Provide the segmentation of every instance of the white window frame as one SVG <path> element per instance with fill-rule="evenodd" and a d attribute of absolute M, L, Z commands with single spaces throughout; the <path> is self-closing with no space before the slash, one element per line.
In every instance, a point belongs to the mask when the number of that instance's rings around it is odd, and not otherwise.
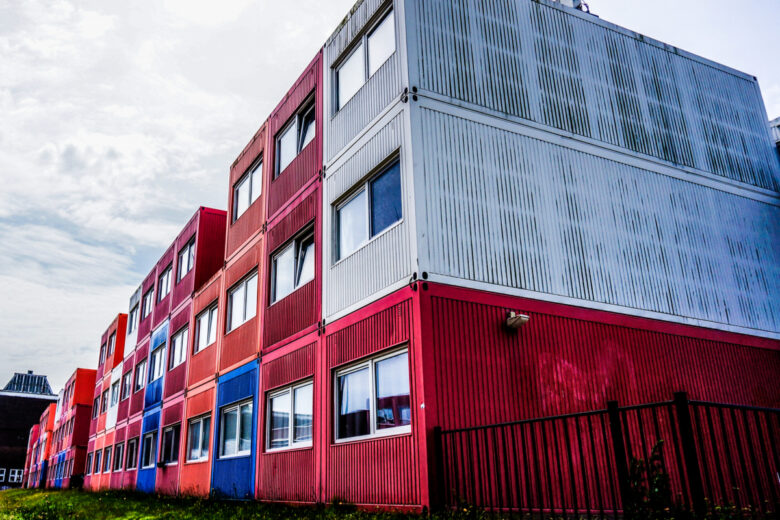
<path fill-rule="evenodd" d="M 23 469 L 14 468 L 9 469 L 9 476 L 8 483 L 19 483 L 22 481 L 23 473 Z"/>
<path fill-rule="evenodd" d="M 130 311 L 128 318 L 127 333 L 129 335 L 136 330 L 138 326 L 139 314 L 139 304 L 136 304 Z"/>
<path fill-rule="evenodd" d="M 145 433 L 141 438 L 141 442 L 140 467 L 139 469 L 147 469 L 155 467 L 157 436 L 157 430 Z M 144 448 L 145 442 L 147 438 L 151 439 L 150 444 L 151 445 L 150 452 L 150 463 L 147 465 L 144 464 Z"/>
<path fill-rule="evenodd" d="M 86 462 L 85 473 L 86 475 L 90 475 L 92 474 L 92 470 L 93 452 L 89 452 L 87 455 Z"/>
<path fill-rule="evenodd" d="M 196 337 L 193 346 L 193 354 L 200 352 L 216 342 L 218 319 L 218 302 L 214 302 L 196 316 Z M 206 330 L 206 344 L 201 345 L 202 331 L 202 318 L 205 318 Z"/>
<path fill-rule="evenodd" d="M 118 404 L 120 400 L 121 384 L 119 380 L 111 384 L 111 392 L 110 403 L 109 408 L 112 408 Z"/>
<path fill-rule="evenodd" d="M 162 301 L 170 292 L 171 287 L 171 283 L 172 263 L 164 269 L 162 274 L 158 278 L 157 301 L 158 302 Z"/>
<path fill-rule="evenodd" d="M 189 419 L 188 423 L 186 445 L 186 456 L 185 458 L 186 462 L 200 463 L 209 460 L 209 449 L 211 442 L 211 413 L 207 413 L 197 417 Z M 199 452 L 200 456 L 197 458 L 191 458 L 190 443 L 192 432 L 196 427 L 199 432 Z M 209 437 L 204 449 L 204 432 L 208 432 Z M 208 427 L 204 426 L 206 420 L 208 420 Z"/>
<path fill-rule="evenodd" d="M 171 337 L 170 343 L 168 369 L 169 371 L 179 366 L 185 362 L 189 339 L 189 326 L 184 326 Z"/>
<path fill-rule="evenodd" d="M 149 376 L 148 383 L 151 383 L 161 378 L 164 374 L 165 358 L 165 343 L 162 343 L 150 351 L 149 358 Z"/>
<path fill-rule="evenodd" d="M 146 386 L 147 369 L 148 362 L 146 358 L 144 358 L 135 365 L 133 388 L 134 388 L 133 393 L 135 393 L 141 390 Z"/>
<path fill-rule="evenodd" d="M 219 443 L 219 459 L 227 459 L 251 456 L 251 446 L 254 441 L 254 436 L 250 433 L 250 449 L 242 451 L 240 450 L 241 428 L 241 408 L 248 405 L 252 410 L 252 419 L 254 422 L 254 416 L 253 397 L 239 402 L 224 406 L 219 411 L 220 428 Z M 237 413 L 236 444 L 236 453 L 230 454 L 224 454 L 224 449 L 225 443 L 224 432 L 225 422 L 224 418 L 226 413 L 236 409 Z"/>
<path fill-rule="evenodd" d="M 314 434 L 313 430 L 314 426 L 314 383 L 312 378 L 307 380 L 269 392 L 266 398 L 266 417 L 265 448 L 267 452 L 273 452 L 312 447 Z M 294 436 L 295 396 L 295 391 L 306 386 L 312 386 L 312 440 L 295 442 Z M 271 429 L 272 411 L 271 404 L 272 400 L 286 394 L 290 395 L 290 414 L 288 428 L 288 445 L 283 447 L 271 448 Z"/>
<path fill-rule="evenodd" d="M 178 464 L 179 461 L 181 436 L 181 423 L 176 423 L 164 427 L 162 431 L 160 446 L 159 461 L 167 466 Z M 174 441 L 174 445 L 178 443 L 175 452 L 171 454 L 176 457 L 174 459 L 166 460 L 165 445 L 166 432 L 173 432 L 171 438 L 175 440 L 177 426 L 178 428 L 178 441 Z"/>
<path fill-rule="evenodd" d="M 1 483 L 5 480 L 6 474 L 6 468 L 0 468 L 0 483 Z"/>
<path fill-rule="evenodd" d="M 101 345 L 99 357 L 99 366 L 103 364 L 106 360 L 107 356 L 107 345 L 108 344 L 104 343 Z"/>
<path fill-rule="evenodd" d="M 108 346 L 107 355 L 109 356 L 113 354 L 115 349 L 116 341 L 116 332 L 113 332 L 110 336 L 108 342 Z"/>
<path fill-rule="evenodd" d="M 263 157 L 261 154 L 252 164 L 233 186 L 232 192 L 233 208 L 232 222 L 237 221 L 254 203 L 258 199 L 262 193 L 262 177 Z M 238 190 L 242 187 L 245 182 L 249 183 L 248 187 L 249 193 L 249 203 L 243 211 L 238 212 Z M 257 183 L 257 189 L 254 188 Z"/>
<path fill-rule="evenodd" d="M 127 449 L 125 455 L 125 470 L 132 470 L 137 468 L 138 460 L 138 451 L 139 437 L 135 437 L 127 441 Z M 130 456 L 131 452 L 130 448 L 131 444 L 133 447 L 132 451 L 134 456 L 131 460 Z"/>
<path fill-rule="evenodd" d="M 97 418 L 100 412 L 100 396 L 96 396 L 93 401 L 92 414 L 92 418 L 93 420 Z"/>
<path fill-rule="evenodd" d="M 109 401 L 109 389 L 107 389 L 101 393 L 100 413 L 104 415 L 107 411 L 109 406 L 108 407 Z"/>
<path fill-rule="evenodd" d="M 131 370 L 122 375 L 121 383 L 120 388 L 120 402 L 126 400 L 132 395 L 133 391 L 133 371 Z"/>
<path fill-rule="evenodd" d="M 124 449 L 125 443 L 121 442 L 114 445 L 113 463 L 113 472 L 123 471 L 124 459 Z"/>
<path fill-rule="evenodd" d="M 142 307 L 141 311 L 142 313 L 141 319 L 145 319 L 151 314 L 154 303 L 154 286 L 151 286 L 143 296 L 142 301 Z"/>
<path fill-rule="evenodd" d="M 316 260 L 317 246 L 313 228 L 309 227 L 292 239 L 287 242 L 274 253 L 271 257 L 271 293 L 270 304 L 272 305 L 284 299 L 311 281 L 316 277 L 316 268 L 317 264 Z M 290 292 L 281 296 L 277 295 L 277 259 L 287 252 L 292 247 L 294 251 L 293 266 L 293 287 Z M 301 279 L 303 265 L 301 257 L 304 243 L 310 240 L 313 245 L 315 257 L 313 261 L 314 267 L 314 271 L 311 278 Z"/>
<path fill-rule="evenodd" d="M 113 452 L 113 446 L 108 446 L 103 449 L 102 473 L 110 473 L 112 470 L 112 458 L 111 456 Z"/>
<path fill-rule="evenodd" d="M 176 283 L 178 284 L 182 279 L 185 276 L 191 271 L 195 263 L 195 237 L 193 236 L 180 250 L 177 255 L 177 266 Z M 187 262 L 183 267 L 183 261 Z M 186 253 L 186 259 L 183 257 Z"/>
<path fill-rule="evenodd" d="M 374 23 L 366 30 L 362 34 L 350 47 L 348 52 L 341 58 L 333 68 L 332 77 L 333 89 L 333 114 L 338 113 L 365 85 L 368 81 L 398 50 L 398 41 L 396 27 L 395 13 L 392 6 L 378 17 Z M 381 63 L 373 73 L 369 70 L 369 49 L 368 40 L 374 33 L 379 26 L 392 14 L 393 18 L 394 51 Z M 339 72 L 342 67 L 349 59 L 361 46 L 363 50 L 363 81 L 360 87 L 349 98 L 344 101 L 343 105 L 339 105 Z"/>
<path fill-rule="evenodd" d="M 275 156 L 274 179 L 278 178 L 303 150 L 309 144 L 316 139 L 316 124 L 317 120 L 316 113 L 316 104 L 314 96 L 309 96 L 299 107 L 296 112 L 278 133 L 275 138 Z M 295 141 L 296 151 L 295 156 L 287 165 L 281 166 L 281 139 L 288 131 L 292 131 L 295 135 Z M 315 134 L 311 141 L 303 144 L 303 138 L 306 136 L 302 134 L 303 127 L 301 123 L 312 113 Z"/>
<path fill-rule="evenodd" d="M 259 281 L 258 270 L 254 269 L 231 287 L 227 292 L 227 304 L 226 329 L 227 333 L 237 329 L 257 315 L 257 305 L 258 307 L 257 297 L 259 290 Z M 232 316 L 234 310 L 232 295 L 240 289 L 243 285 L 243 303 L 242 314 L 243 320 L 231 328 Z M 255 301 L 253 303 L 255 307 L 253 316 L 248 315 L 249 303 L 247 297 L 249 293 L 247 290 L 251 283 L 255 283 Z"/>
<path fill-rule="evenodd" d="M 368 439 L 399 435 L 411 433 L 412 424 L 379 430 L 376 427 L 376 363 L 405 353 L 409 355 L 408 345 L 352 364 L 340 369 L 334 370 L 332 382 L 333 386 L 333 437 L 336 443 L 353 442 Z M 338 381 L 339 377 L 368 367 L 369 373 L 370 405 L 369 409 L 370 434 L 343 438 L 338 438 L 339 418 L 339 400 Z M 407 367 L 407 374 L 409 378 L 410 398 L 410 413 L 413 409 L 412 402 L 411 368 Z"/>

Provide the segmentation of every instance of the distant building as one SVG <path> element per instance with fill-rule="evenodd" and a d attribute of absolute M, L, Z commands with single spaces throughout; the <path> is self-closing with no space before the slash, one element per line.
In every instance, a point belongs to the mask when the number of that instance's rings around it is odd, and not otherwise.
<path fill-rule="evenodd" d="M 779 153 L 780 153 L 780 117 L 770 121 L 771 134 L 774 142 L 775 142 Z"/>
<path fill-rule="evenodd" d="M 53 394 L 46 376 L 33 374 L 32 370 L 25 373 L 16 373 L 0 392 L 0 452 L 0 489 L 8 487 L 18 487 L 22 484 L 28 440 L 31 428 L 38 423 L 41 414 L 47 406 L 57 401 L 57 396 Z"/>

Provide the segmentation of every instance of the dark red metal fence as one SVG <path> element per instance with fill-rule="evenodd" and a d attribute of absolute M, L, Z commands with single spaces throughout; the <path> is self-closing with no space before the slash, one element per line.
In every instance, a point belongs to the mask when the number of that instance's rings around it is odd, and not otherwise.
<path fill-rule="evenodd" d="M 448 508 L 466 504 L 496 512 L 531 514 L 535 517 L 616 518 L 636 504 L 637 483 L 649 486 L 648 471 L 639 472 L 636 461 L 650 461 L 654 446 L 659 445 L 656 465 L 662 467 L 668 478 L 670 504 L 703 515 L 716 506 L 736 507 L 742 515 L 754 517 L 776 517 L 780 502 L 780 410 L 694 401 L 689 401 L 685 393 L 677 393 L 673 401 L 622 407 L 613 401 L 603 410 L 452 430 L 435 429 L 439 501 Z"/>

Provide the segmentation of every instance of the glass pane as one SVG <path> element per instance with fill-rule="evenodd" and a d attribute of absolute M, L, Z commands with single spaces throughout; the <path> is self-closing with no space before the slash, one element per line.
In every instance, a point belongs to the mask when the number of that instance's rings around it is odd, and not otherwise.
<path fill-rule="evenodd" d="M 177 267 L 177 279 L 180 280 L 184 276 L 186 268 L 186 262 L 187 249 L 180 251 L 178 256 Z"/>
<path fill-rule="evenodd" d="M 198 422 L 190 423 L 189 434 L 188 451 L 189 455 L 188 456 L 189 460 L 197 460 L 200 456 L 201 428 L 201 421 L 196 421 Z"/>
<path fill-rule="evenodd" d="M 377 397 L 376 410 L 376 424 L 377 430 L 407 425 L 411 423 L 408 360 L 408 353 L 404 353 L 375 363 L 376 377 L 376 393 Z"/>
<path fill-rule="evenodd" d="M 230 320 L 228 330 L 233 330 L 243 323 L 244 304 L 245 288 L 244 284 L 241 284 L 230 293 L 228 302 L 229 308 Z"/>
<path fill-rule="evenodd" d="M 289 445 L 290 397 L 290 393 L 286 393 L 271 399 L 271 416 L 270 420 L 269 445 L 271 449 L 285 447 Z"/>
<path fill-rule="evenodd" d="M 392 10 L 368 37 L 368 54 L 369 76 L 373 75 L 380 67 L 395 51 L 395 39 L 394 14 Z"/>
<path fill-rule="evenodd" d="M 209 311 L 208 340 L 207 345 L 214 343 L 216 339 L 217 327 L 217 314 L 218 308 L 214 307 Z"/>
<path fill-rule="evenodd" d="M 210 440 L 210 417 L 207 417 L 202 420 L 201 443 L 201 457 L 206 458 L 208 455 Z"/>
<path fill-rule="evenodd" d="M 241 405 L 241 428 L 239 442 L 239 452 L 245 452 L 251 449 L 252 419 L 252 404 Z"/>
<path fill-rule="evenodd" d="M 311 109 L 303 116 L 301 124 L 301 139 L 300 150 L 304 150 L 302 149 L 315 138 L 315 113 L 313 109 Z"/>
<path fill-rule="evenodd" d="M 237 451 L 238 409 L 233 409 L 223 413 L 223 419 L 222 446 L 221 455 L 234 455 Z"/>
<path fill-rule="evenodd" d="M 247 176 L 234 188 L 234 205 L 235 209 L 234 214 L 234 219 L 237 219 L 249 207 L 250 201 L 250 193 L 249 176 Z"/>
<path fill-rule="evenodd" d="M 187 269 L 188 273 L 194 266 L 195 246 L 195 244 L 191 242 L 188 247 L 188 265 Z"/>
<path fill-rule="evenodd" d="M 284 251 L 275 257 L 274 262 L 274 296 L 273 301 L 277 301 L 281 299 L 292 292 L 294 287 L 294 260 L 295 253 L 294 248 L 294 244 L 290 244 Z"/>
<path fill-rule="evenodd" d="M 346 438 L 370 434 L 370 375 L 368 367 L 338 377 L 338 438 Z"/>
<path fill-rule="evenodd" d="M 313 385 L 309 384 L 298 388 L 294 392 L 294 414 L 293 437 L 294 442 L 312 441 L 313 399 Z"/>
<path fill-rule="evenodd" d="M 254 202 L 260 195 L 262 191 L 262 161 L 260 161 L 251 172 L 251 187 L 250 204 Z"/>
<path fill-rule="evenodd" d="M 371 236 L 375 236 L 388 227 L 402 218 L 401 186 L 400 175 L 400 163 L 396 163 L 371 182 Z"/>
<path fill-rule="evenodd" d="M 195 347 L 195 352 L 199 351 L 207 345 L 209 332 L 208 323 L 209 311 L 201 314 L 197 317 L 197 325 L 196 323 L 197 331 L 197 339 Z"/>
<path fill-rule="evenodd" d="M 339 258 L 344 258 L 354 251 L 364 242 L 368 239 L 367 219 L 366 210 L 366 202 L 367 198 L 366 191 L 364 189 L 338 210 Z"/>
<path fill-rule="evenodd" d="M 315 254 L 313 236 L 303 241 L 299 255 L 299 273 L 296 288 L 303 285 L 314 278 L 314 270 Z"/>
<path fill-rule="evenodd" d="M 362 86 L 365 80 L 365 62 L 364 49 L 361 43 L 352 54 L 341 66 L 337 72 L 338 104 L 340 110 L 357 92 Z"/>
<path fill-rule="evenodd" d="M 162 455 L 161 459 L 166 462 L 170 461 L 173 450 L 173 429 L 168 429 L 163 432 L 162 447 Z"/>
<path fill-rule="evenodd" d="M 257 301 L 258 278 L 257 273 L 247 280 L 246 285 L 246 304 L 245 321 L 251 319 L 256 315 Z"/>
<path fill-rule="evenodd" d="M 297 126 L 296 122 L 293 122 L 278 139 L 278 162 L 277 175 L 282 172 L 292 161 L 297 155 L 297 145 L 296 141 L 297 135 Z"/>

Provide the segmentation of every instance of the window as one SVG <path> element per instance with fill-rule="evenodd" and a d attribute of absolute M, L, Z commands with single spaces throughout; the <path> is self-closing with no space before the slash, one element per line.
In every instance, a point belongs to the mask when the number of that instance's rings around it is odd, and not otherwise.
<path fill-rule="evenodd" d="M 108 407 L 109 394 L 109 390 L 108 389 L 103 392 L 103 393 L 101 397 L 101 414 L 106 412 Z"/>
<path fill-rule="evenodd" d="M 178 252 L 177 269 L 177 283 L 181 281 L 184 276 L 189 273 L 194 266 L 195 256 L 195 239 L 194 237 Z"/>
<path fill-rule="evenodd" d="M 103 364 L 105 362 L 106 358 L 106 345 L 105 343 L 101 345 L 99 359 L 99 366 Z"/>
<path fill-rule="evenodd" d="M 315 108 L 313 100 L 303 104 L 303 108 L 296 113 L 287 125 L 279 134 L 276 140 L 276 165 L 275 176 L 280 175 L 285 169 L 310 142 L 314 139 L 316 131 L 315 122 Z"/>
<path fill-rule="evenodd" d="M 125 400 L 130 396 L 131 390 L 131 386 L 132 372 L 128 372 L 123 375 L 121 385 L 121 391 L 120 400 Z"/>
<path fill-rule="evenodd" d="M 172 268 L 170 264 L 163 272 L 160 276 L 158 280 L 158 291 L 157 302 L 161 301 L 164 297 L 168 295 L 170 291 L 171 275 L 171 270 Z"/>
<path fill-rule="evenodd" d="M 112 448 L 109 446 L 104 449 L 104 451 L 103 458 L 104 456 L 103 471 L 105 473 L 107 473 L 111 471 L 111 458 Z"/>
<path fill-rule="evenodd" d="M 313 383 L 309 381 L 302 384 L 292 386 L 269 394 L 268 401 L 267 440 L 266 449 L 271 450 L 292 447 L 311 446 L 312 442 L 313 394 Z"/>
<path fill-rule="evenodd" d="M 100 398 L 96 397 L 93 402 L 92 413 L 92 419 L 96 419 L 99 413 L 99 402 Z"/>
<path fill-rule="evenodd" d="M 408 360 L 408 351 L 404 350 L 357 364 L 336 373 L 336 440 L 342 439 L 411 431 L 411 417 Z"/>
<path fill-rule="evenodd" d="M 5 480 L 6 472 L 6 468 L 0 468 L 0 483 L 4 481 Z"/>
<path fill-rule="evenodd" d="M 110 406 L 112 407 L 116 405 L 119 401 L 120 393 L 120 381 L 117 381 L 112 384 L 111 391 L 111 401 Z"/>
<path fill-rule="evenodd" d="M 93 473 L 97 474 L 100 473 L 101 467 L 101 457 L 102 451 L 100 450 L 96 450 L 94 460 Z"/>
<path fill-rule="evenodd" d="M 171 464 L 178 462 L 180 432 L 180 424 L 176 424 L 163 429 L 162 438 L 162 451 L 160 459 L 162 463 Z"/>
<path fill-rule="evenodd" d="M 130 311 L 127 324 L 127 331 L 128 335 L 135 331 L 137 329 L 139 317 L 139 308 L 136 304 Z"/>
<path fill-rule="evenodd" d="M 9 483 L 20 483 L 22 480 L 23 470 L 21 469 L 10 469 L 9 478 Z"/>
<path fill-rule="evenodd" d="M 145 293 L 143 297 L 142 308 L 142 318 L 144 319 L 150 315 L 152 310 L 153 302 L 153 286 Z"/>
<path fill-rule="evenodd" d="M 114 450 L 114 456 L 113 454 L 114 460 L 113 471 L 121 471 L 122 469 L 123 460 L 124 444 L 120 443 L 115 445 Z"/>
<path fill-rule="evenodd" d="M 137 364 L 135 370 L 135 385 L 134 383 L 135 393 L 142 389 L 145 385 L 145 378 L 147 361 L 148 360 L 144 359 Z"/>
<path fill-rule="evenodd" d="M 110 355 L 114 353 L 116 340 L 116 332 L 115 332 L 110 335 L 108 343 L 108 353 L 106 354 Z"/>
<path fill-rule="evenodd" d="M 210 414 L 189 420 L 187 449 L 188 449 L 187 461 L 203 461 L 208 459 L 208 455 L 210 431 Z"/>
<path fill-rule="evenodd" d="M 150 355 L 149 362 L 149 370 L 150 374 L 149 381 L 150 383 L 162 377 L 163 373 L 165 344 L 163 343 L 153 350 Z"/>
<path fill-rule="evenodd" d="M 336 216 L 338 229 L 337 260 L 347 256 L 356 250 L 367 241 L 380 233 L 402 218 L 400 163 L 396 161 L 384 169 L 359 188 L 348 200 L 337 207 Z"/>
<path fill-rule="evenodd" d="M 221 412 L 220 449 L 220 457 L 228 457 L 248 455 L 251 449 L 253 403 L 252 399 L 238 404 L 224 407 Z"/>
<path fill-rule="evenodd" d="M 258 278 L 257 271 L 253 273 L 237 284 L 228 293 L 228 307 L 227 312 L 228 328 L 228 332 L 233 330 L 256 315 Z"/>
<path fill-rule="evenodd" d="M 85 470 L 86 474 L 88 475 L 92 473 L 92 462 L 93 452 L 92 454 L 91 452 L 87 454 Z"/>
<path fill-rule="evenodd" d="M 186 355 L 186 349 L 188 342 L 188 327 L 185 327 L 175 334 L 171 339 L 171 343 L 169 365 L 169 370 L 181 365 L 185 361 Z"/>
<path fill-rule="evenodd" d="M 252 204 L 260 195 L 262 190 L 262 170 L 263 162 L 262 157 L 254 162 L 249 169 L 236 184 L 233 189 L 233 221 L 237 220 Z"/>
<path fill-rule="evenodd" d="M 336 110 L 341 109 L 360 89 L 364 84 L 396 50 L 395 35 L 394 13 L 391 9 L 376 26 L 364 37 L 359 41 L 352 52 L 338 67 L 336 71 L 337 106 Z"/>
<path fill-rule="evenodd" d="M 217 325 L 218 305 L 214 304 L 199 314 L 196 319 L 196 332 L 197 336 L 194 348 L 194 354 L 215 342 L 217 331 Z"/>
<path fill-rule="evenodd" d="M 141 467 L 143 469 L 153 467 L 155 462 L 155 456 L 157 437 L 156 431 L 148 433 L 143 436 Z"/>
<path fill-rule="evenodd" d="M 135 469 L 137 464 L 137 450 L 138 438 L 134 438 L 129 440 L 127 444 L 126 465 L 126 470 Z"/>
<path fill-rule="evenodd" d="M 313 231 L 309 231 L 293 240 L 274 256 L 272 262 L 272 292 L 271 303 L 280 300 L 308 282 L 314 278 L 315 252 Z"/>

